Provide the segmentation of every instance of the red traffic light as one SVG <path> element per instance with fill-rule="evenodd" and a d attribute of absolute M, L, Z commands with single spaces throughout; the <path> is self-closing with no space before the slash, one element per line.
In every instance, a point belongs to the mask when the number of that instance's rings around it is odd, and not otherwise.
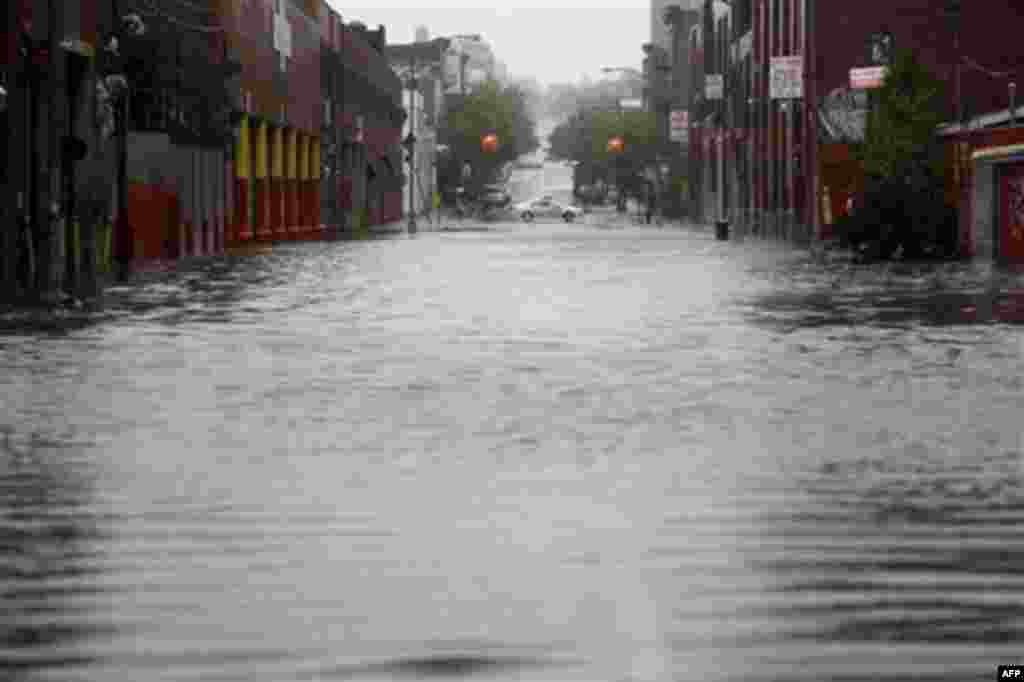
<path fill-rule="evenodd" d="M 613 137 L 609 139 L 607 145 L 607 151 L 613 153 L 621 152 L 624 148 L 624 140 L 620 137 Z"/>
<path fill-rule="evenodd" d="M 497 150 L 498 142 L 497 134 L 490 133 L 481 137 L 481 149 L 486 152 L 493 152 Z"/>

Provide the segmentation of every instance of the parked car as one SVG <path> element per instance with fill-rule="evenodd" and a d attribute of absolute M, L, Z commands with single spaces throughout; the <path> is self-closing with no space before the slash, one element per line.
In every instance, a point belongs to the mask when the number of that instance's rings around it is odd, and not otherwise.
<path fill-rule="evenodd" d="M 553 217 L 560 218 L 569 223 L 583 215 L 583 210 L 576 206 L 559 202 L 549 195 L 515 205 L 516 211 L 524 222 L 531 222 L 538 217 Z"/>

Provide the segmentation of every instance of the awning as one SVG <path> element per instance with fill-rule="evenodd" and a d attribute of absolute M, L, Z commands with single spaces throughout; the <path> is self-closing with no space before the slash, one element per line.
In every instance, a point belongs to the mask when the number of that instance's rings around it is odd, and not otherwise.
<path fill-rule="evenodd" d="M 980 149 L 972 154 L 972 161 L 982 163 L 1009 163 L 1013 162 L 1024 161 L 1024 144 L 1015 144 L 1011 145 L 1007 145 Z"/>

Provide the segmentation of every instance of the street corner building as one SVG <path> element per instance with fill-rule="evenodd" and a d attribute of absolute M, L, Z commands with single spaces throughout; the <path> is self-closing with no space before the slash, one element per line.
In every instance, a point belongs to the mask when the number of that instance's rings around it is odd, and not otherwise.
<path fill-rule="evenodd" d="M 433 198 L 438 189 L 438 126 L 444 114 L 445 59 L 452 42 L 449 38 L 436 38 L 432 40 L 425 39 L 406 44 L 388 45 L 387 52 L 391 67 L 403 84 L 403 102 L 406 114 L 402 131 L 403 145 L 407 153 L 406 160 L 408 168 L 403 185 L 403 206 L 414 216 L 431 211 Z"/>
<path fill-rule="evenodd" d="M 385 30 L 347 23 L 322 0 L 198 0 L 170 3 L 129 0 L 82 0 L 74 2 L 17 0 L 4 4 L 4 61 L 0 76 L 0 123 L 3 127 L 3 230 L 0 234 L 0 292 L 4 294 L 72 292 L 120 266 L 128 270 L 192 256 L 218 254 L 237 244 L 318 238 L 400 219 L 402 185 L 400 139 L 403 117 L 400 82 L 388 65 Z"/>
<path fill-rule="evenodd" d="M 321 53 L 320 65 L 322 158 L 321 203 L 328 230 L 357 231 L 398 221 L 402 216 L 402 172 L 401 131 L 405 115 L 402 103 L 402 88 L 399 78 L 391 70 L 386 52 L 386 34 L 383 25 L 372 31 L 358 22 L 344 23 L 341 16 L 324 3 L 319 1 Z"/>
<path fill-rule="evenodd" d="M 226 0 L 224 14 L 228 40 L 241 66 L 233 107 L 233 145 L 229 161 L 230 243 L 320 238 L 400 219 L 401 215 L 401 186 L 399 140 L 401 121 L 400 85 L 389 69 L 384 51 L 386 36 L 383 26 L 372 32 L 358 23 L 346 25 L 341 16 L 321 0 Z"/>
<path fill-rule="evenodd" d="M 935 133 L 946 139 L 947 204 L 958 211 L 963 253 L 998 253 L 1002 238 L 1023 233 L 1006 227 L 1012 212 L 999 206 L 1011 191 L 999 189 L 1018 173 L 1015 145 L 1024 142 L 1024 136 L 1013 115 L 1013 80 L 1024 81 L 1024 47 L 1015 35 L 1024 18 L 1024 6 L 1014 0 L 977 0 L 967 3 L 944 0 L 871 0 L 854 4 L 804 0 L 702 0 L 700 24 L 692 27 L 687 38 L 691 86 L 683 98 L 690 108 L 689 155 L 695 212 L 707 222 L 728 217 L 740 233 L 757 233 L 805 242 L 832 238 L 831 223 L 846 212 L 847 200 L 862 188 L 863 174 L 852 153 L 855 144 L 864 138 L 871 88 L 877 87 L 894 48 L 908 47 L 923 66 L 945 83 L 945 115 L 949 123 Z"/>

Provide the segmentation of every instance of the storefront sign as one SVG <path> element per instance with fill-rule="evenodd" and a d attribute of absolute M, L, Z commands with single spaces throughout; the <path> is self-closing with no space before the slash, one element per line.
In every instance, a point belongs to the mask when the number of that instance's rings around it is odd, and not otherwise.
<path fill-rule="evenodd" d="M 795 56 L 772 57 L 770 63 L 770 99 L 798 99 L 803 97 L 803 56 Z"/>

